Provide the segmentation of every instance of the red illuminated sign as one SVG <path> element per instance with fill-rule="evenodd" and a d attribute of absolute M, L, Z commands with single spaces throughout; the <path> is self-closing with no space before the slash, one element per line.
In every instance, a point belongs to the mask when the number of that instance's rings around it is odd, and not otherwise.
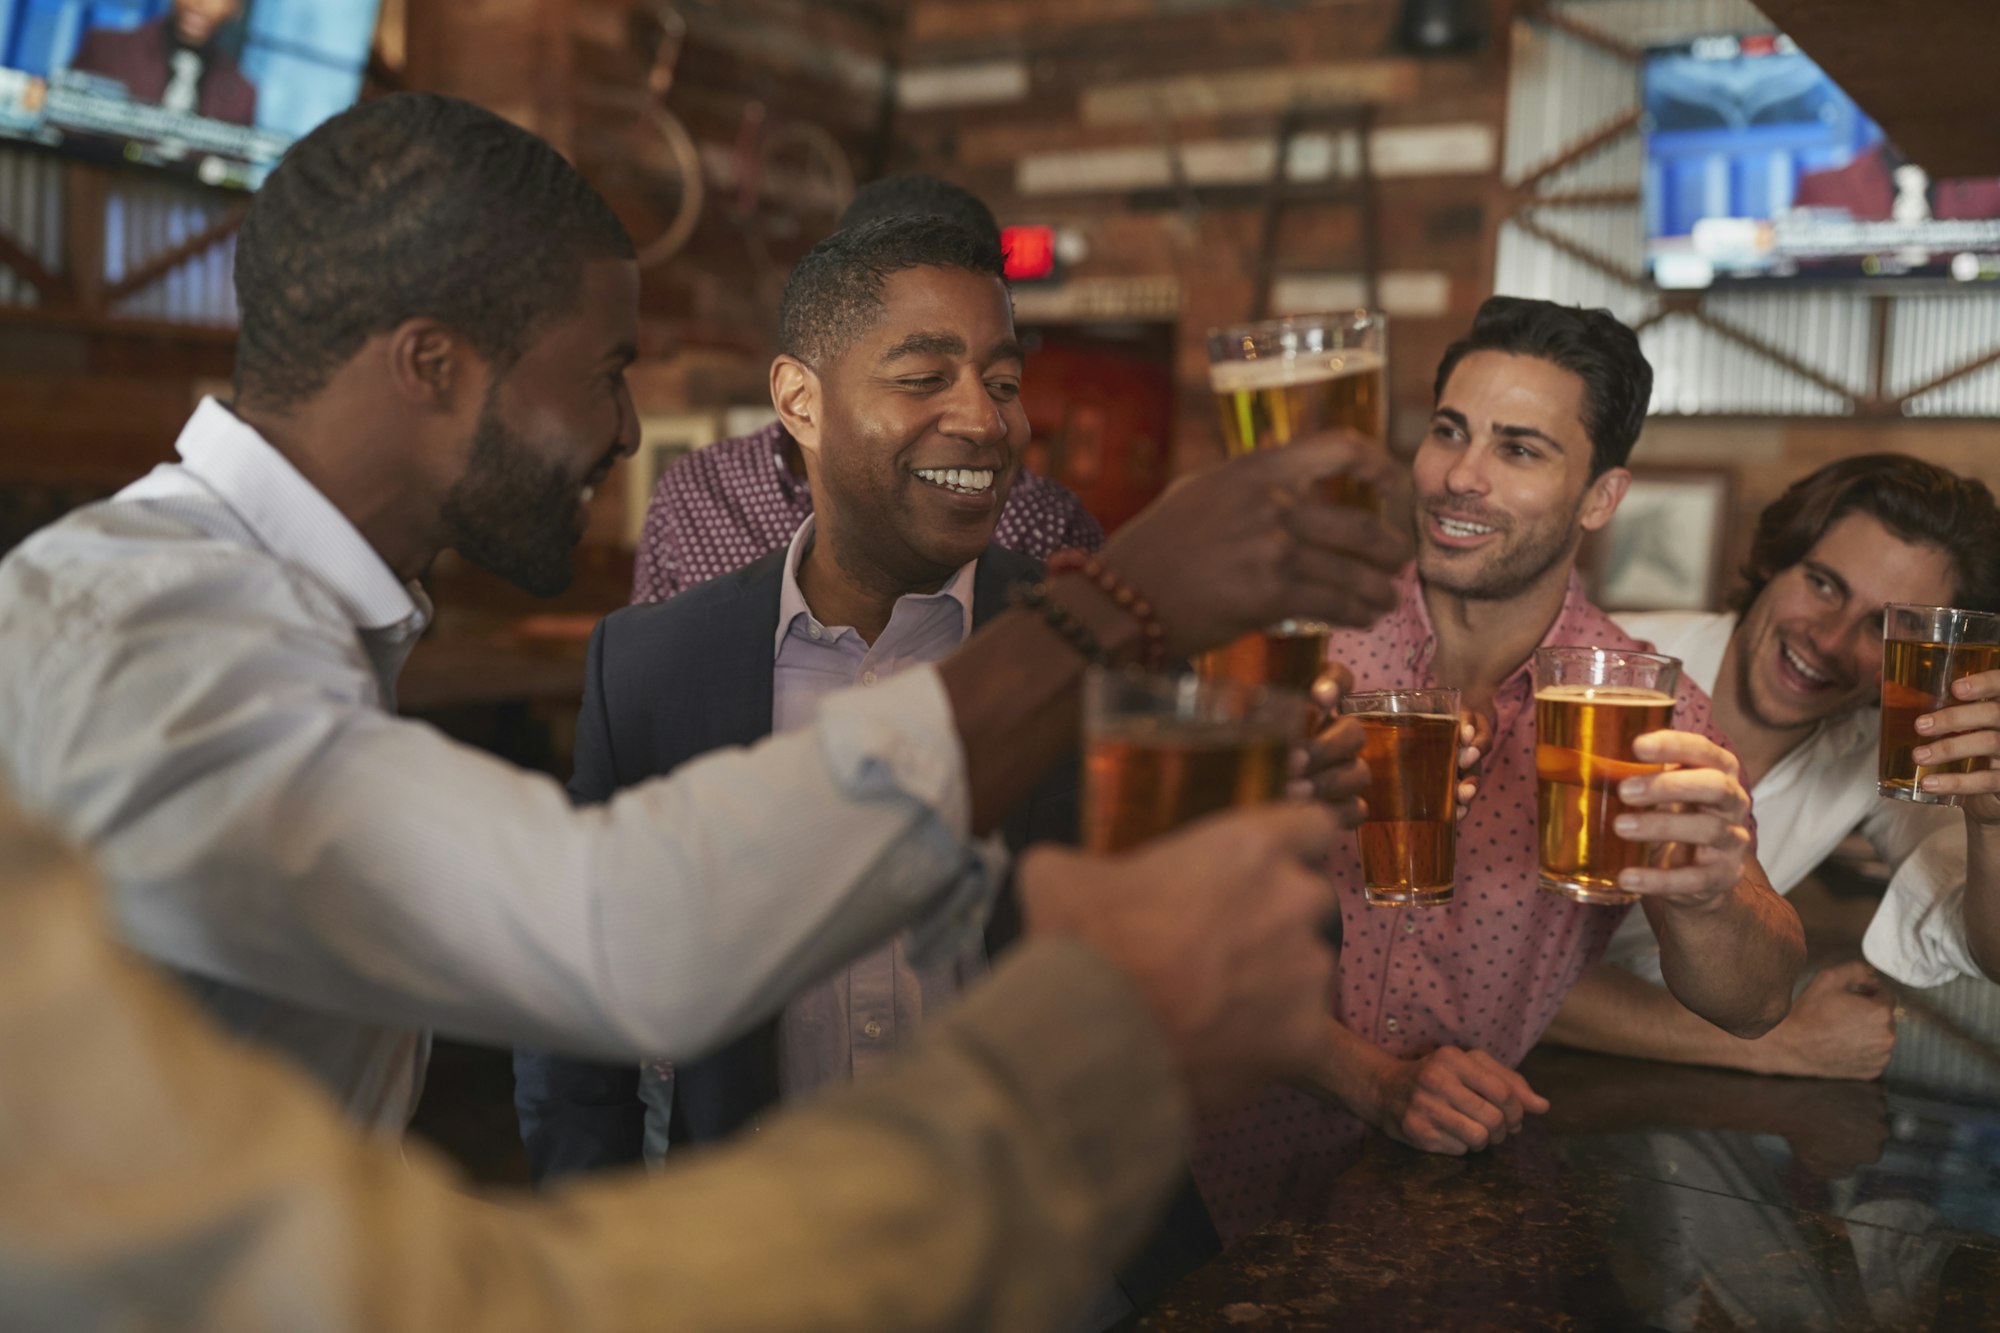
<path fill-rule="evenodd" d="M 1012 281 L 1029 281 L 1053 277 L 1055 270 L 1055 230 L 1049 226 L 1013 226 L 1003 228 L 1001 235 L 1003 249 L 1006 253 L 1005 275 Z"/>

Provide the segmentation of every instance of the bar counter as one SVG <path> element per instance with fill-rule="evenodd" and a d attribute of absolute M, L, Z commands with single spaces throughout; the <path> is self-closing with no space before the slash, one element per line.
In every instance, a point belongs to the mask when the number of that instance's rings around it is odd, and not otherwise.
<path fill-rule="evenodd" d="M 2000 1064 L 1985 1041 L 1914 1000 L 1886 1083 L 1849 1083 L 1764 1077 L 1538 1048 L 1522 1071 L 1553 1109 L 1496 1149 L 1459 1159 L 1423 1154 L 1371 1133 L 1358 1147 L 1351 1167 L 1176 1286 L 1135 1328 L 1163 1333 L 1182 1330 L 1819 1330 L 2000 1328 L 2000 1105 L 1992 1088 Z"/>

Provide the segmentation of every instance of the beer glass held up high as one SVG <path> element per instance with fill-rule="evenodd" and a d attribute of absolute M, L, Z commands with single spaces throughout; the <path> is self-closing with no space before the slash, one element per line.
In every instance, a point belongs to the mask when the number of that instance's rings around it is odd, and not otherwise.
<path fill-rule="evenodd" d="M 1624 904 L 1638 896 L 1617 887 L 1622 870 L 1655 864 L 1655 848 L 1617 836 L 1613 821 L 1628 809 L 1616 792 L 1624 779 L 1664 772 L 1665 765 L 1638 762 L 1631 745 L 1639 735 L 1672 727 L 1681 664 L 1677 659 L 1657 654 L 1597 648 L 1559 647 L 1537 649 L 1533 663 L 1537 728 L 1536 759 L 1541 886 L 1587 903 Z"/>
<path fill-rule="evenodd" d="M 1306 697 L 1295 692 L 1178 676 L 1094 670 L 1085 681 L 1084 709 L 1085 753 L 1082 835 L 1086 849 L 1099 853 L 1121 851 L 1211 813 L 1280 798 L 1286 785 L 1288 752 L 1307 737 L 1313 710 Z"/>
<path fill-rule="evenodd" d="M 1942 607 L 1890 604 L 1884 608 L 1884 645 L 1878 791 L 1882 795 L 1912 802 L 1957 805 L 1960 797 L 1922 790 L 1922 779 L 1931 775 L 1970 773 L 1981 763 L 1976 757 L 1921 767 L 1915 763 L 1913 749 L 1939 737 L 1923 737 L 1914 729 L 1917 718 L 1957 703 L 1950 693 L 1952 684 L 1961 677 L 2000 668 L 2000 615 Z"/>
<path fill-rule="evenodd" d="M 1211 382 L 1229 456 L 1283 446 L 1315 432 L 1345 428 L 1382 443 L 1386 434 L 1386 324 L 1378 312 L 1353 311 L 1341 314 L 1302 316 L 1210 330 L 1208 338 Z M 1197 671 L 1205 678 L 1309 690 L 1323 660 L 1329 628 L 1313 622 L 1293 619 L 1210 652 L 1197 661 Z M 1329 501 L 1373 510 L 1380 500 L 1367 480 L 1339 475 L 1323 483 Z"/>
<path fill-rule="evenodd" d="M 1453 899 L 1460 692 L 1448 688 L 1353 692 L 1340 698 L 1341 713 L 1356 716 L 1363 726 L 1363 757 L 1370 772 L 1370 784 L 1365 794 L 1367 818 L 1358 831 L 1366 901 L 1376 905 L 1413 906 L 1443 905 Z"/>

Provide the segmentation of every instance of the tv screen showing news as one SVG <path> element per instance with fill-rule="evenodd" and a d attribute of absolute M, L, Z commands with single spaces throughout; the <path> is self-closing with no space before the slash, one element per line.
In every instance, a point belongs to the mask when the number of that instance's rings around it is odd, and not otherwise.
<path fill-rule="evenodd" d="M 1660 288 L 1693 289 L 1742 280 L 1914 278 L 2000 283 L 2000 179 L 1936 180 L 1902 156 L 1874 122 L 1786 37 L 1771 34 L 1709 37 L 1647 52 L 1643 85 L 1645 164 L 1643 198 L 1649 271 Z"/>
<path fill-rule="evenodd" d="M 0 136 L 102 159 L 124 160 L 174 170 L 218 186 L 255 189 L 293 141 L 352 103 L 359 93 L 372 42 L 379 0 L 0 0 Z"/>

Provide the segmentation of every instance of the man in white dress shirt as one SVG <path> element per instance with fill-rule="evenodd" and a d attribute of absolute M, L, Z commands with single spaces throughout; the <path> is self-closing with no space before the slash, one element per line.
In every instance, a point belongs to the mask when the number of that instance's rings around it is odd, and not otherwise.
<path fill-rule="evenodd" d="M 100 857 L 122 940 L 182 976 L 226 1025 L 306 1066 L 360 1122 L 400 1131 L 419 1092 L 429 1030 L 613 1056 L 693 1058 L 764 1018 L 801 988 L 909 925 L 922 946 L 949 949 L 977 936 L 1000 856 L 986 835 L 1071 743 L 1086 660 L 1135 661 L 1146 648 L 1145 622 L 1083 576 L 1050 582 L 1066 626 L 1024 609 L 1001 615 L 948 662 L 824 699 L 816 723 L 749 750 L 720 751 L 598 808 L 574 812 L 555 781 L 524 773 L 393 715 L 395 676 L 432 613 L 417 579 L 447 547 L 535 593 L 564 587 L 594 488 L 639 437 L 623 372 L 638 350 L 638 275 L 628 238 L 603 201 L 547 143 L 468 103 L 410 93 L 358 105 L 296 144 L 254 201 L 236 244 L 240 333 L 234 405 L 204 400 L 178 441 L 180 461 L 35 535 L 0 564 L 0 780 Z M 1364 625 L 1388 605 L 1408 540 L 1377 520 L 1310 499 L 1307 479 L 1345 469 L 1385 479 L 1383 462 L 1359 441 L 1339 440 L 1238 461 L 1168 496 L 1123 531 L 1102 559 L 1156 608 L 1165 652 L 1182 656 L 1289 614 Z M 1346 800 L 1358 789 L 1358 735 L 1338 728 L 1311 749 L 1320 793 Z"/>
<path fill-rule="evenodd" d="M 1928 778 L 1927 789 L 1965 797 L 1959 809 L 1880 798 L 1876 791 L 1884 604 L 1894 602 L 2000 610 L 2000 514 L 1986 485 L 1906 455 L 1882 454 L 1839 460 L 1798 481 L 1761 514 L 1743 586 L 1727 614 L 1631 614 L 1618 617 L 1621 627 L 1683 661 L 1686 673 L 1714 698 L 1715 716 L 1741 758 L 1758 822 L 1758 856 L 1779 892 L 1789 892 L 1858 828 L 1896 873 L 1863 944 L 1866 959 L 1828 967 L 1812 978 L 1784 1022 L 1755 1042 L 1733 1038 L 1689 1014 L 1660 985 L 1658 954 L 1649 937 L 1624 929 L 1569 997 L 1549 1031 L 1549 1040 L 1624 1055 L 1815 1077 L 1873 1078 L 1885 1068 L 1894 1044 L 1893 997 L 1875 969 L 1909 985 L 1934 986 L 1961 974 L 2000 975 L 2000 773 L 1984 762 L 1972 775 Z M 2000 755 L 2000 671 L 1967 676 L 1957 687 L 1960 705 L 1934 715 L 1937 759 Z"/>

